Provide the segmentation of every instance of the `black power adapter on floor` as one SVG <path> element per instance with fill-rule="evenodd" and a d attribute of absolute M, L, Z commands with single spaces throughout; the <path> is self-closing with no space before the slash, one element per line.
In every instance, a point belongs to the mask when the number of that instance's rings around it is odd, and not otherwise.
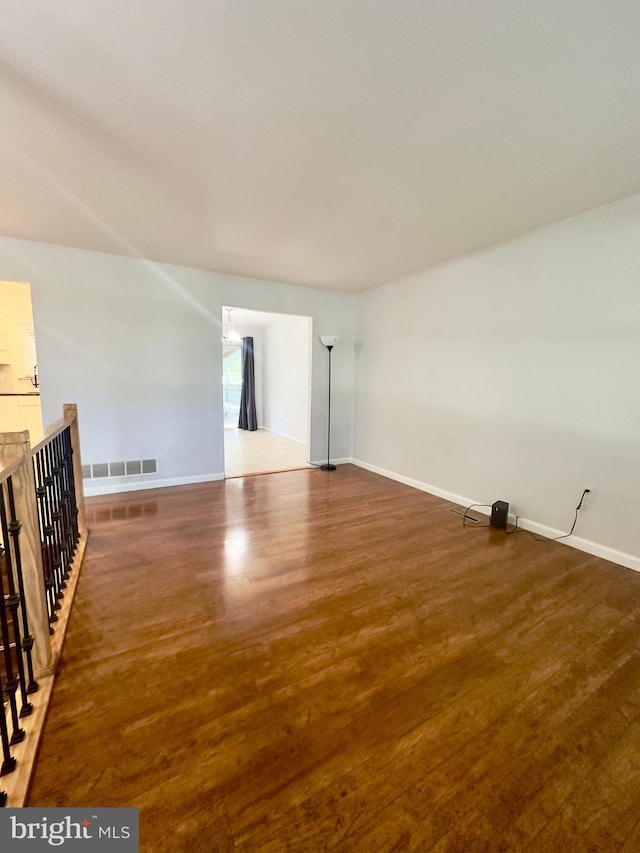
<path fill-rule="evenodd" d="M 498 529 L 506 529 L 508 520 L 509 507 L 509 503 L 504 501 L 496 501 L 491 508 L 490 525 Z"/>

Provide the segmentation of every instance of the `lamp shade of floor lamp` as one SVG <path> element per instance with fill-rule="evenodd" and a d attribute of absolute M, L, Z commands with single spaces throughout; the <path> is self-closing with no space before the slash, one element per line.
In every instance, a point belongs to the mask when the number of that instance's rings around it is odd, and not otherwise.
<path fill-rule="evenodd" d="M 327 462 L 321 466 L 321 470 L 332 471 L 336 470 L 336 466 L 331 464 L 330 457 L 331 416 L 331 386 L 332 364 L 331 356 L 333 347 L 338 343 L 338 336 L 324 335 L 319 337 L 321 342 L 327 349 L 329 360 L 328 385 L 328 410 L 327 433 Z"/>

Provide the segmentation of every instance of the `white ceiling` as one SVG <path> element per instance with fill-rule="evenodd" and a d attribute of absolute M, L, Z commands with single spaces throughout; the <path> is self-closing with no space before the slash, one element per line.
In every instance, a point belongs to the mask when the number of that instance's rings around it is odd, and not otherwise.
<path fill-rule="evenodd" d="M 474 0 L 116 0 L 100 3 L 82 0 L 6 0 L 0 27 L 0 234 L 302 284 L 359 291 L 640 191 L 640 6 L 636 0 Z"/>

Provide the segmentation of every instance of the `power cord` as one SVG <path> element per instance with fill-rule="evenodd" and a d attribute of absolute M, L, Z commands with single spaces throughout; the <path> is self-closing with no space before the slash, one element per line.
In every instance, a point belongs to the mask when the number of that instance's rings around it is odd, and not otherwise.
<path fill-rule="evenodd" d="M 470 509 L 474 507 L 490 507 L 493 505 L 477 504 L 475 503 L 470 505 L 466 508 L 462 519 L 463 527 L 469 527 L 465 522 L 469 517 L 467 514 Z M 484 525 L 480 525 L 480 528 L 484 528 L 492 526 L 489 523 Z"/>
<path fill-rule="evenodd" d="M 577 524 L 578 514 L 583 505 L 586 495 L 590 493 L 590 489 L 586 488 L 583 492 L 576 507 L 575 512 L 574 519 L 569 533 L 565 534 L 549 539 L 544 537 L 540 537 L 530 531 L 525 531 L 521 528 L 517 528 L 517 523 L 518 519 L 516 516 L 516 527 L 518 531 L 529 533 L 536 541 L 543 542 L 553 542 L 570 537 L 573 533 Z M 516 532 L 515 528 L 512 532 Z"/>
<path fill-rule="evenodd" d="M 511 530 L 505 531 L 507 535 L 512 535 L 516 533 L 527 533 L 533 537 L 537 542 L 553 542 L 570 537 L 573 533 L 577 524 L 578 514 L 582 507 L 585 499 L 591 490 L 586 487 L 583 492 L 576 507 L 575 512 L 574 519 L 569 533 L 558 536 L 551 539 L 539 536 L 531 531 L 526 530 L 518 527 L 519 516 L 516 516 L 515 525 Z M 493 505 L 477 504 L 471 504 L 465 511 L 463 517 L 463 527 L 469 527 L 466 523 L 467 515 L 468 510 L 474 507 L 490 507 Z M 482 528 L 491 527 L 491 523 L 487 525 L 481 525 Z"/>

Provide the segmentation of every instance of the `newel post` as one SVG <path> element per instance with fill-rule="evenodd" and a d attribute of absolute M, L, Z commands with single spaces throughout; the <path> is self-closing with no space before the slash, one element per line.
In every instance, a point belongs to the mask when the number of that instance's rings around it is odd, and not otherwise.
<path fill-rule="evenodd" d="M 73 454 L 72 460 L 75 490 L 76 503 L 76 507 L 78 511 L 78 530 L 81 537 L 85 536 L 87 532 L 85 510 L 81 455 L 77 405 L 75 404 L 64 404 L 63 409 L 63 416 L 65 421 L 69 423 L 71 443 Z"/>
<path fill-rule="evenodd" d="M 32 660 L 36 677 L 53 672 L 53 659 L 50 641 L 49 622 L 45 590 L 37 503 L 29 435 L 29 430 L 20 432 L 0 433 L 0 465 L 5 467 L 19 460 L 21 464 L 12 476 L 15 505 L 15 515 L 21 526 L 20 535 L 20 548 L 26 607 L 29 618 L 29 627 L 33 640 Z"/>

